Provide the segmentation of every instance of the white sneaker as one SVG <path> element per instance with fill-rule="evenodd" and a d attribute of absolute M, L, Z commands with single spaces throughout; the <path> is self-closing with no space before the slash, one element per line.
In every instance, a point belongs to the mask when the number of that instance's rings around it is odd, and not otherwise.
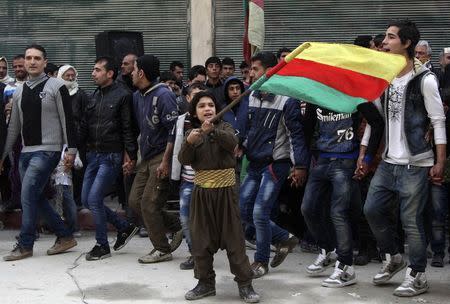
<path fill-rule="evenodd" d="M 415 272 L 410 268 L 408 266 L 403 283 L 397 288 L 395 290 L 393 294 L 400 297 L 410 297 L 418 295 L 426 292 L 429 287 L 427 281 L 426 276 L 424 272 Z"/>
<path fill-rule="evenodd" d="M 253 250 L 256 250 L 256 241 L 254 240 L 247 240 L 246 238 L 245 242 L 246 248 Z"/>
<path fill-rule="evenodd" d="M 334 251 L 330 252 L 327 253 L 325 249 L 321 249 L 321 251 L 315 261 L 310 265 L 306 268 L 307 273 L 311 275 L 315 275 L 323 272 L 328 268 L 334 265 L 334 264 L 336 260 L 336 255 Z"/>
<path fill-rule="evenodd" d="M 141 263 L 147 264 L 148 263 L 155 263 L 172 260 L 172 254 L 170 253 L 164 253 L 154 249 L 149 254 L 139 258 L 138 261 Z"/>
<path fill-rule="evenodd" d="M 336 261 L 335 268 L 333 274 L 322 282 L 322 286 L 326 287 L 337 288 L 348 286 L 356 283 L 356 277 L 353 266 L 349 266 L 339 262 L 340 261 Z"/>
<path fill-rule="evenodd" d="M 391 255 L 386 253 L 383 259 L 383 264 L 381 268 L 377 274 L 373 278 L 373 284 L 378 285 L 383 284 L 387 282 L 397 273 L 407 266 L 404 260 L 402 255 L 399 253 L 391 257 Z"/>

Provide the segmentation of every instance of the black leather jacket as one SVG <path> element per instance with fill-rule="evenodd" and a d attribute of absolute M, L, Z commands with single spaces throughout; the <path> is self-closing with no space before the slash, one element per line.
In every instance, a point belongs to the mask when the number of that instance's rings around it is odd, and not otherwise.
<path fill-rule="evenodd" d="M 72 115 L 74 122 L 75 127 L 78 133 L 81 121 L 85 111 L 90 99 L 90 97 L 84 90 L 80 89 L 73 95 L 69 97 L 71 97 L 72 111 Z"/>
<path fill-rule="evenodd" d="M 88 152 L 122 152 L 127 151 L 131 159 L 135 160 L 137 157 L 137 140 L 136 129 L 133 117 L 132 106 L 132 95 L 120 85 L 114 83 L 106 88 L 97 88 L 90 97 L 80 124 L 79 133 L 79 145 L 85 145 Z"/>
<path fill-rule="evenodd" d="M 4 112 L 3 93 L 5 86 L 3 83 L 0 83 L 0 159 L 3 152 L 4 146 L 6 139 L 7 131 L 5 117 Z"/>

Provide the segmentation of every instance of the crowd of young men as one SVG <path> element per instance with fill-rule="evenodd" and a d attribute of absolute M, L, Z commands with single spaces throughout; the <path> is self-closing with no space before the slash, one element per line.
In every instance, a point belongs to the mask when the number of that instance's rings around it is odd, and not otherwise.
<path fill-rule="evenodd" d="M 240 215 L 247 239 L 257 244 L 252 265 L 253 278 L 260 278 L 281 264 L 299 241 L 277 218 L 281 187 L 288 181 L 292 187 L 305 187 L 300 209 L 308 232 L 319 247 L 318 257 L 305 269 L 309 275 L 318 275 L 334 265 L 333 273 L 321 283 L 325 287 L 343 287 L 357 283 L 353 264 L 365 264 L 372 258 L 381 258 L 383 265 L 373 279 L 375 285 L 385 284 L 397 273 L 407 267 L 404 281 L 393 293 L 398 296 L 414 296 L 429 290 L 425 273 L 428 242 L 434 254 L 432 266 L 442 267 L 445 253 L 445 234 L 448 211 L 448 185 L 444 175 L 447 155 L 446 104 L 449 100 L 450 48 L 445 48 L 441 55 L 442 69 L 436 69 L 430 64 L 431 49 L 426 41 L 420 40 L 419 31 L 411 21 L 401 20 L 389 24 L 383 40 L 360 37 L 354 43 L 404 56 L 407 64 L 383 95 L 372 103 L 361 104 L 355 113 L 338 113 L 285 96 L 255 91 L 225 114 L 223 119 L 234 128 L 239 139 L 235 152 L 240 164 L 235 171 L 243 176 L 239 191 Z M 50 255 L 64 252 L 77 245 L 73 235 L 76 225 L 66 225 L 49 203 L 46 191 L 52 174 L 59 162 L 66 172 L 72 172 L 77 152 L 85 166 L 84 176 L 73 170 L 73 188 L 77 188 L 82 204 L 92 211 L 96 230 L 96 243 L 85 259 L 90 261 L 111 257 L 107 234 L 107 222 L 112 224 L 118 232 L 114 250 L 122 249 L 143 224 L 154 249 L 137 260 L 141 263 L 153 263 L 171 260 L 184 235 L 191 252 L 192 246 L 189 224 L 189 208 L 195 173 L 190 166 L 179 164 L 178 154 L 185 133 L 190 127 L 189 103 L 198 91 L 209 91 L 222 108 L 243 93 L 248 85 L 266 73 L 289 53 L 289 49 L 280 49 L 277 56 L 270 52 L 260 52 L 251 58 L 250 65 L 241 63 L 242 80 L 234 76 L 235 65 L 231 58 L 209 57 L 204 65 L 190 68 L 187 83 L 183 82 L 184 65 L 177 61 L 171 63 L 169 73 L 160 73 L 160 62 L 156 56 L 128 54 L 123 58 L 120 76 L 112 57 L 98 57 L 91 74 L 98 89 L 88 96 L 78 89 L 76 68 L 66 65 L 58 74 L 63 81 L 50 77 L 44 71 L 47 61 L 46 49 L 36 44 L 25 48 L 25 55 L 13 58 L 16 75 L 14 80 L 2 71 L 0 135 L 1 169 L 7 157 L 10 175 L 17 169 L 22 182 L 11 179 L 9 192 L 15 192 L 18 184 L 22 209 L 22 225 L 17 245 L 3 260 L 12 261 L 32 256 L 38 220 L 41 216 L 57 237 L 54 245 L 46 253 Z M 122 218 L 104 204 L 104 198 L 119 177 L 127 195 L 127 219 Z M 180 218 L 165 210 L 171 181 L 180 181 Z M 403 242 L 399 240 L 399 222 L 406 234 L 409 247 L 409 266 L 403 258 Z M 365 262 L 353 257 L 354 234 L 360 238 L 359 253 L 365 255 Z M 191 256 L 179 266 L 200 273 L 202 265 L 196 265 Z M 194 298 L 212 295 L 210 291 L 203 293 L 200 289 Z M 269 263 L 272 244 L 276 254 Z"/>

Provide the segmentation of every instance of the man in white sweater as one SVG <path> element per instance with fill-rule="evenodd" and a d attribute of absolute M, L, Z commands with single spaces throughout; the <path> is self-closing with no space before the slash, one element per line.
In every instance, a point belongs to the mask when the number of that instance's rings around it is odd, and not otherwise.
<path fill-rule="evenodd" d="M 391 220 L 397 216 L 393 213 L 399 209 L 401 221 L 409 243 L 409 263 L 403 283 L 393 292 L 396 296 L 413 296 L 426 292 L 428 287 L 425 271 L 427 261 L 423 217 L 423 211 L 428 199 L 430 181 L 437 184 L 442 183 L 446 152 L 445 117 L 438 89 L 437 79 L 427 68 L 414 59 L 414 49 L 421 36 L 414 23 L 407 20 L 399 20 L 391 23 L 388 27 L 383 44 L 384 51 L 405 56 L 408 64 L 393 81 L 386 92 L 376 103 L 383 111 L 386 123 L 385 132 L 385 149 L 382 156 L 383 158 L 371 182 L 364 209 L 365 214 L 383 255 L 383 266 L 373 279 L 375 286 L 387 283 L 393 276 L 407 266 L 394 241 L 395 231 Z M 361 149 L 363 152 L 370 136 L 370 127 L 366 127 Z M 362 161 L 365 152 L 361 153 L 357 171 L 364 166 Z M 432 147 L 431 138 L 433 138 L 436 149 L 436 163 Z M 399 208 L 392 207 L 392 198 L 397 198 L 395 202 Z M 429 135 L 433 127 L 433 136 Z"/>

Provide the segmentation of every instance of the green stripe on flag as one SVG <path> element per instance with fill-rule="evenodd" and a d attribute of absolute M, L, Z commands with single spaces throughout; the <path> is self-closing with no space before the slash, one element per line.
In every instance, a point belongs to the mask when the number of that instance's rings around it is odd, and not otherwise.
<path fill-rule="evenodd" d="M 337 90 L 323 84 L 307 78 L 291 76 L 284 76 L 274 75 L 264 82 L 258 90 L 269 92 L 278 95 L 284 95 L 320 106 L 339 113 L 351 113 L 355 112 L 358 105 L 367 101 L 366 99 L 350 96 Z"/>

